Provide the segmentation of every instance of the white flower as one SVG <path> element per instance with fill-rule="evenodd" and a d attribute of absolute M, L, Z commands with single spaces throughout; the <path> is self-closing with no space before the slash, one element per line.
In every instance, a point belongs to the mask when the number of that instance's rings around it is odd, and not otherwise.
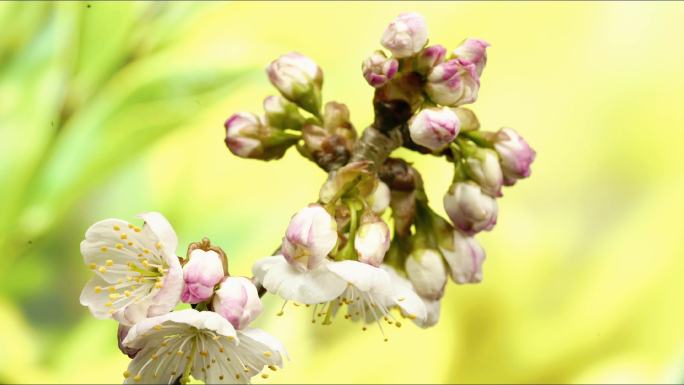
<path fill-rule="evenodd" d="M 338 236 L 336 231 L 337 225 L 333 217 L 320 204 L 312 204 L 304 208 L 294 215 L 289 224 L 282 245 L 282 253 L 288 261 L 301 270 L 311 269 L 317 266 L 332 250 L 336 245 Z"/>
<path fill-rule="evenodd" d="M 142 228 L 118 219 L 107 219 L 92 225 L 86 232 L 85 239 L 80 246 L 85 262 L 96 274 L 81 292 L 80 303 L 88 307 L 93 315 L 98 318 L 113 318 L 125 325 L 130 326 L 147 317 L 164 314 L 172 310 L 178 304 L 183 287 L 183 272 L 175 252 L 178 242 L 172 227 L 160 213 L 151 212 L 139 215 L 145 222 Z"/>
<path fill-rule="evenodd" d="M 314 305 L 314 311 L 325 315 L 324 323 L 328 323 L 342 306 L 348 305 L 348 318 L 355 320 L 361 319 L 368 323 L 391 317 L 389 310 L 394 307 L 399 307 L 406 316 L 412 319 L 425 317 L 425 308 L 418 296 L 399 287 L 395 287 L 388 273 L 384 270 L 361 262 L 348 260 L 337 262 L 326 260 L 314 269 L 306 271 L 300 271 L 289 264 L 282 255 L 278 255 L 258 260 L 253 267 L 254 276 L 269 292 L 281 296 L 287 301 L 294 301 L 300 303 Z"/>
<path fill-rule="evenodd" d="M 256 375 L 266 367 L 275 370 L 276 365 L 282 367 L 282 355 L 288 356 L 281 343 L 273 337 L 259 329 L 249 329 L 236 331 L 228 321 L 217 313 L 206 311 L 202 312 L 192 309 L 173 312 L 141 321 L 130 330 L 123 343 L 126 347 L 140 350 L 124 372 L 125 383 L 162 384 L 170 384 L 180 377 L 185 381 L 189 380 L 188 375 L 207 384 L 222 383 L 249 383 L 250 378 Z M 265 372 L 262 377 L 268 377 Z"/>
<path fill-rule="evenodd" d="M 503 185 L 504 179 L 501 167 L 499 163 L 499 158 L 496 151 L 489 149 L 480 149 L 473 155 L 466 159 L 468 175 L 478 184 L 485 193 L 493 197 L 498 197 L 502 196 L 501 190 Z"/>
<path fill-rule="evenodd" d="M 371 196 L 372 206 L 371 208 L 374 213 L 381 215 L 386 209 L 389 206 L 391 198 L 391 192 L 388 186 L 383 182 L 379 181 L 376 188 Z"/>
<path fill-rule="evenodd" d="M 196 304 L 208 300 L 213 295 L 215 286 L 224 278 L 225 274 L 222 260 L 218 253 L 212 249 L 207 251 L 200 249 L 196 249 L 191 251 L 188 262 L 183 266 L 183 270 L 185 286 L 181 298 L 184 303 Z"/>
<path fill-rule="evenodd" d="M 256 288 L 250 280 L 244 277 L 226 277 L 221 284 L 219 288 L 215 293 L 212 304 L 214 311 L 220 314 L 230 322 L 237 329 L 243 329 L 262 312 L 262 304 Z"/>
<path fill-rule="evenodd" d="M 452 235 L 453 243 L 449 249 L 443 247 L 439 247 L 450 269 L 450 274 L 453 281 L 459 284 L 473 283 L 477 283 L 481 282 L 483 277 L 482 266 L 486 258 L 486 254 L 484 250 L 474 237 L 463 234 L 459 231 L 455 230 Z"/>
<path fill-rule="evenodd" d="M 387 251 L 390 245 L 390 230 L 386 223 L 379 217 L 373 215 L 367 220 L 363 220 L 357 231 L 354 240 L 354 247 L 358 255 L 359 261 L 378 267 L 382 262 Z"/>
<path fill-rule="evenodd" d="M 391 52 L 397 58 L 409 57 L 421 51 L 426 44 L 428 39 L 428 32 L 426 23 L 424 19 L 420 14 L 414 13 L 402 13 L 390 23 L 383 33 L 381 40 L 381 44 Z"/>
<path fill-rule="evenodd" d="M 447 280 L 447 274 L 442 257 L 439 253 L 431 249 L 420 249 L 413 252 L 407 259 L 405 263 L 405 268 L 409 279 L 419 295 L 430 300 L 436 300 L 442 298 Z"/>
<path fill-rule="evenodd" d="M 431 108 L 422 110 L 409 121 L 409 131 L 411 139 L 416 143 L 433 151 L 440 150 L 453 141 L 458 134 L 460 127 L 460 122 L 455 112 L 446 107 L 441 108 Z"/>
<path fill-rule="evenodd" d="M 445 195 L 443 201 L 444 207 L 453 224 L 466 234 L 471 235 L 484 230 L 489 231 L 494 227 L 497 221 L 498 210 L 498 206 L 495 199 L 483 193 L 479 185 L 471 181 L 466 182 L 459 182 L 451 186 L 449 190 Z"/>

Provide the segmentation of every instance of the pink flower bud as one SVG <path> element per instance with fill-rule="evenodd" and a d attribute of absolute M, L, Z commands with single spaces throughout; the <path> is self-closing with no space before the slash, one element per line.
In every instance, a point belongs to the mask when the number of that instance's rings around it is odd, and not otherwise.
<path fill-rule="evenodd" d="M 468 38 L 461 43 L 453 52 L 456 57 L 474 64 L 479 78 L 481 75 L 486 64 L 487 58 L 486 49 L 491 45 L 482 39 Z"/>
<path fill-rule="evenodd" d="M 386 223 L 380 218 L 374 215 L 370 215 L 363 220 L 357 231 L 354 241 L 354 247 L 358 255 L 358 260 L 376 267 L 380 266 L 390 245 L 390 230 Z"/>
<path fill-rule="evenodd" d="M 467 167 L 466 169 L 468 174 L 475 182 L 479 184 L 482 190 L 487 194 L 493 197 L 498 197 L 502 196 L 501 190 L 503 183 L 503 176 L 497 153 L 493 150 L 489 149 L 479 149 L 474 155 L 466 158 Z"/>
<path fill-rule="evenodd" d="M 255 286 L 250 280 L 244 277 L 226 277 L 221 283 L 219 288 L 216 292 L 212 302 L 212 306 L 214 311 L 222 316 L 230 322 L 234 328 L 239 330 L 244 328 L 262 312 L 262 304 Z"/>
<path fill-rule="evenodd" d="M 321 105 L 321 98 L 320 91 L 323 79 L 322 71 L 316 63 L 311 59 L 297 52 L 293 52 L 282 56 L 272 62 L 267 68 L 267 73 L 271 82 L 281 93 L 286 98 L 308 111 L 314 113 L 318 113 Z"/>
<path fill-rule="evenodd" d="M 430 98 L 437 104 L 448 106 L 458 106 L 464 104 L 473 103 L 477 98 L 480 83 L 475 64 L 459 59 L 453 59 L 434 67 L 428 76 L 425 90 Z"/>
<path fill-rule="evenodd" d="M 458 134 L 460 127 L 460 122 L 456 114 L 450 109 L 445 107 L 443 108 L 432 108 L 422 110 L 409 121 L 409 131 L 411 139 L 416 143 L 433 151 L 437 151 L 453 141 Z"/>
<path fill-rule="evenodd" d="M 376 88 L 380 87 L 387 83 L 396 73 L 398 69 L 398 61 L 393 58 L 387 58 L 384 52 L 377 50 L 372 55 L 365 59 L 362 65 L 362 69 L 363 75 L 369 85 Z"/>
<path fill-rule="evenodd" d="M 430 72 L 431 69 L 437 65 L 443 63 L 446 52 L 446 48 L 441 45 L 430 46 L 423 49 L 417 57 L 415 62 L 414 67 L 416 71 L 424 74 Z"/>
<path fill-rule="evenodd" d="M 459 182 L 451 186 L 443 200 L 444 208 L 454 225 L 466 234 L 471 235 L 484 230 L 489 231 L 495 226 L 497 219 L 498 211 L 498 207 L 495 199 L 483 193 L 481 189 L 476 183 L 471 181 L 467 182 Z"/>
<path fill-rule="evenodd" d="M 508 186 L 513 185 L 519 179 L 527 178 L 531 173 L 530 167 L 536 156 L 536 153 L 522 137 L 514 130 L 510 128 L 502 128 L 497 133 L 495 139 L 494 146 L 499 155 L 504 177 L 504 184 Z"/>
<path fill-rule="evenodd" d="M 473 283 L 477 283 L 481 282 L 483 277 L 482 268 L 486 255 L 484 250 L 474 237 L 463 234 L 457 230 L 452 235 L 453 242 L 449 248 L 439 247 L 450 269 L 450 274 L 453 281 L 459 284 Z"/>
<path fill-rule="evenodd" d="M 424 298 L 431 300 L 442 298 L 447 279 L 447 273 L 441 256 L 437 251 L 430 249 L 420 249 L 413 252 L 406 261 L 405 266 L 408 278 L 412 283 L 417 293 Z"/>
<path fill-rule="evenodd" d="M 390 51 L 397 58 L 409 57 L 421 51 L 427 42 L 428 38 L 428 32 L 426 23 L 424 19 L 420 14 L 414 13 L 402 13 L 390 23 L 384 32 L 381 39 L 381 44 Z"/>
<path fill-rule="evenodd" d="M 212 250 L 207 251 L 200 249 L 194 249 L 189 256 L 189 260 L 183 268 L 183 274 L 185 285 L 181 298 L 183 302 L 193 304 L 199 303 L 208 300 L 213 294 L 215 286 L 224 278 L 225 274 L 222 260 L 218 253 Z"/>
<path fill-rule="evenodd" d="M 338 238 L 336 220 L 320 205 L 316 204 L 312 204 L 304 208 L 294 215 L 289 224 L 282 244 L 281 251 L 288 262 L 297 268 L 302 271 L 312 269 L 325 259 L 335 246 Z"/>
<path fill-rule="evenodd" d="M 297 106 L 280 96 L 269 96 L 264 99 L 263 106 L 265 113 L 266 120 L 269 126 L 281 129 L 288 129 L 299 130 L 302 126 L 305 120 L 305 119 L 301 114 Z"/>
<path fill-rule="evenodd" d="M 263 124 L 258 116 L 247 112 L 240 112 L 234 114 L 225 122 L 224 126 L 226 130 L 226 135 L 225 142 L 231 152 L 237 156 L 245 158 L 249 158 L 257 156 L 262 153 L 263 150 L 261 142 L 258 138 L 261 128 Z"/>

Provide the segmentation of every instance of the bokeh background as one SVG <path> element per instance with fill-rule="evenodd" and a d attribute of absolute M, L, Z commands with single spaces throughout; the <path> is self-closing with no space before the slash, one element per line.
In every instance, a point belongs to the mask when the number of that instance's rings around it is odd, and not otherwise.
<path fill-rule="evenodd" d="M 365 331 L 342 320 L 328 327 L 310 324 L 308 311 L 290 309 L 276 318 L 282 300 L 267 295 L 265 313 L 256 323 L 284 341 L 293 360 L 267 381 L 272 383 L 475 382 L 684 382 L 684 234 L 683 230 L 684 60 L 684 3 L 616 2 L 312 3 L 137 3 L 116 2 L 0 3 L 0 174 L 0 383 L 119 383 L 128 360 L 117 351 L 114 321 L 96 321 L 77 301 L 90 272 L 83 266 L 78 246 L 88 225 L 102 218 L 117 217 L 132 220 L 137 212 L 161 210 L 175 226 L 183 245 L 207 236 L 228 250 L 233 274 L 249 275 L 252 261 L 270 253 L 279 241 L 292 213 L 314 199 L 326 175 L 291 150 L 280 162 L 245 161 L 230 155 L 223 143 L 223 120 L 235 110 L 260 111 L 262 98 L 273 93 L 262 69 L 279 54 L 296 50 L 315 58 L 325 72 L 324 99 L 346 102 L 358 129 L 371 121 L 371 90 L 360 74 L 360 61 L 377 47 L 385 25 L 400 11 L 419 11 L 428 19 L 431 40 L 453 49 L 465 36 L 482 37 L 491 43 L 479 100 L 473 106 L 486 130 L 508 125 L 520 131 L 539 152 L 531 178 L 508 190 L 500 204 L 500 219 L 495 231 L 479 236 L 488 253 L 484 283 L 470 287 L 448 285 L 440 324 L 425 331 L 412 326 L 389 330 L 387 343 L 375 328 Z M 437 209 L 451 178 L 451 168 L 441 160 L 403 152 L 424 175 L 429 196 Z"/>

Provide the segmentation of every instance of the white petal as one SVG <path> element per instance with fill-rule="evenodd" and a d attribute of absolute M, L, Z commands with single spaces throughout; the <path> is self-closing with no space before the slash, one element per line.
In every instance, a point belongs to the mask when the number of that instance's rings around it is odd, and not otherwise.
<path fill-rule="evenodd" d="M 184 285 L 183 274 L 182 268 L 179 263 L 178 259 L 174 256 L 173 258 L 176 260 L 177 266 L 170 266 L 168 271 L 162 282 L 163 286 L 151 300 L 151 303 L 146 316 L 155 316 L 167 313 L 173 310 L 180 300 Z"/>
<path fill-rule="evenodd" d="M 331 262 L 326 265 L 326 268 L 345 281 L 353 285 L 360 290 L 365 292 L 382 293 L 386 293 L 391 292 L 391 283 L 389 277 L 386 272 L 379 268 L 363 263 L 356 261 L 347 260 L 338 262 Z"/>
<path fill-rule="evenodd" d="M 83 306 L 87 306 L 93 315 L 94 316 L 99 319 L 109 318 L 111 316 L 109 312 L 110 309 L 104 305 L 110 301 L 107 290 L 103 290 L 101 288 L 109 285 L 109 283 L 99 276 L 95 276 L 89 281 L 83 289 L 80 296 L 80 302 Z M 100 289 L 96 290 L 98 286 Z"/>
<path fill-rule="evenodd" d="M 176 324 L 180 326 L 191 327 L 198 329 L 208 329 L 220 335 L 228 337 L 236 338 L 236 332 L 231 324 L 217 313 L 206 311 L 201 312 L 194 309 L 184 309 L 186 310 L 175 311 L 167 314 L 145 319 L 141 321 L 132 327 L 123 342 L 124 345 L 131 348 L 142 348 L 146 343 L 145 339 L 148 333 L 155 334 L 155 327 L 165 323 Z"/>
<path fill-rule="evenodd" d="M 178 246 L 178 241 L 175 232 L 170 224 L 164 216 L 157 212 L 149 212 L 140 214 L 138 216 L 145 221 L 145 225 L 154 233 L 162 245 L 162 249 L 169 260 L 166 262 L 170 265 L 168 266 L 181 265 L 176 257 L 176 250 Z"/>
<path fill-rule="evenodd" d="M 411 283 L 405 278 L 401 276 L 391 267 L 387 265 L 382 265 L 381 268 L 387 273 L 390 278 L 394 292 L 391 296 L 387 297 L 387 301 L 386 306 L 398 306 L 403 314 L 417 320 L 425 320 L 427 316 L 427 311 L 423 300 L 416 293 Z"/>
<path fill-rule="evenodd" d="M 338 296 L 345 290 L 347 283 L 331 272 L 325 267 L 331 263 L 324 262 L 314 269 L 302 272 L 290 265 L 283 256 L 277 256 L 278 260 L 269 260 L 268 266 L 260 265 L 258 269 L 267 268 L 267 271 L 263 278 L 262 286 L 270 292 L 278 295 L 287 300 L 292 300 L 300 303 L 309 304 L 316 304 L 330 301 Z"/>
<path fill-rule="evenodd" d="M 422 328 L 427 328 L 436 325 L 439 320 L 441 309 L 441 300 L 430 300 L 423 298 L 424 306 L 426 310 L 426 316 L 423 318 L 415 318 L 414 323 Z"/>
<path fill-rule="evenodd" d="M 256 328 L 248 328 L 238 332 L 241 341 L 245 340 L 245 336 L 268 347 L 268 350 L 275 352 L 289 360 L 289 355 L 283 344 L 277 339 L 271 335 L 260 329 Z M 282 359 L 278 359 L 279 363 L 276 364 L 282 367 Z"/>
<path fill-rule="evenodd" d="M 271 256 L 262 258 L 258 260 L 253 264 L 252 268 L 252 272 L 255 279 L 257 283 L 261 284 L 263 281 L 266 274 L 270 268 L 282 262 L 284 256 L 280 255 Z"/>

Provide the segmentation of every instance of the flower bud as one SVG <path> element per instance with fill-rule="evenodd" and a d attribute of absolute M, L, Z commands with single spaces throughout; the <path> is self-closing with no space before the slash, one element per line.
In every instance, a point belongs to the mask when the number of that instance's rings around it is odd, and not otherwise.
<path fill-rule="evenodd" d="M 493 197 L 498 197 L 502 196 L 501 190 L 503 183 L 503 176 L 501 168 L 499 164 L 499 158 L 495 150 L 488 149 L 479 149 L 472 155 L 465 159 L 467 164 L 466 171 L 468 175 L 478 184 L 485 193 Z"/>
<path fill-rule="evenodd" d="M 363 75 L 369 85 L 376 88 L 384 85 L 395 75 L 398 69 L 398 61 L 393 58 L 387 58 L 384 52 L 377 50 L 372 55 L 365 59 L 362 65 L 362 69 Z"/>
<path fill-rule="evenodd" d="M 269 96 L 264 99 L 263 106 L 265 113 L 266 120 L 269 126 L 284 130 L 285 129 L 300 130 L 306 119 L 301 114 L 297 106 L 280 96 Z"/>
<path fill-rule="evenodd" d="M 183 275 L 185 284 L 181 298 L 184 303 L 196 304 L 208 300 L 213 295 L 214 287 L 224 278 L 225 274 L 222 258 L 215 250 L 209 250 L 195 249 L 190 252 L 189 260 L 183 267 Z"/>
<path fill-rule="evenodd" d="M 231 116 L 225 123 L 226 135 L 225 142 L 227 146 L 234 155 L 244 158 L 249 158 L 267 160 L 277 159 L 282 157 L 289 147 L 297 142 L 299 138 L 296 136 L 288 134 L 281 130 L 269 126 L 264 123 L 261 118 L 253 114 L 244 112 L 239 112 Z"/>
<path fill-rule="evenodd" d="M 353 196 L 364 198 L 370 195 L 376 188 L 377 181 L 370 169 L 370 161 L 354 161 L 330 173 L 328 179 L 321 188 L 319 194 L 319 198 L 321 202 L 326 204 L 340 198 L 344 195 Z"/>
<path fill-rule="evenodd" d="M 413 251 L 405 263 L 406 272 L 416 291 L 421 296 L 430 300 L 440 299 L 443 295 L 447 279 L 447 273 L 441 256 L 437 251 L 430 249 L 420 249 Z"/>
<path fill-rule="evenodd" d="M 475 64 L 459 59 L 453 59 L 434 67 L 428 76 L 425 90 L 429 97 L 437 104 L 448 106 L 457 106 L 474 102 L 477 98 L 480 83 Z"/>
<path fill-rule="evenodd" d="M 414 65 L 414 69 L 418 72 L 424 74 L 429 73 L 431 69 L 437 65 L 443 63 L 446 52 L 446 48 L 441 45 L 430 46 L 423 49 L 417 57 Z"/>
<path fill-rule="evenodd" d="M 420 14 L 414 13 L 402 13 L 390 23 L 384 32 L 381 39 L 381 44 L 393 54 L 397 58 L 403 58 L 412 56 L 421 51 L 427 42 L 428 38 L 428 34 L 426 22 Z"/>
<path fill-rule="evenodd" d="M 489 231 L 495 226 L 498 212 L 498 207 L 495 199 L 483 193 L 480 187 L 472 181 L 467 182 L 458 182 L 450 187 L 449 191 L 445 195 L 443 201 L 444 207 L 453 224 L 466 234 L 471 235 L 484 230 Z"/>
<path fill-rule="evenodd" d="M 531 173 L 530 167 L 536 156 L 536 153 L 522 137 L 514 130 L 510 128 L 502 128 L 497 132 L 495 137 L 494 146 L 499 155 L 504 177 L 504 184 L 508 186 L 513 185 L 519 179 L 527 178 Z"/>
<path fill-rule="evenodd" d="M 332 216 L 320 205 L 316 204 L 312 204 L 304 208 L 294 215 L 289 224 L 282 244 L 281 251 L 288 262 L 298 269 L 302 271 L 316 267 L 322 261 L 323 261 L 336 245 L 338 236 L 336 231 L 337 227 L 336 223 Z"/>
<path fill-rule="evenodd" d="M 372 207 L 371 208 L 373 212 L 379 215 L 383 213 L 390 204 L 391 197 L 391 193 L 389 188 L 383 181 L 379 181 L 374 191 L 371 196 Z"/>
<path fill-rule="evenodd" d="M 219 288 L 216 292 L 212 302 L 213 311 L 219 314 L 229 321 L 235 329 L 239 330 L 244 328 L 262 312 L 262 304 L 255 286 L 250 280 L 244 277 L 226 277 L 221 283 Z"/>
<path fill-rule="evenodd" d="M 311 59 L 303 55 L 295 52 L 280 56 L 270 64 L 267 69 L 267 73 L 271 82 L 281 93 L 284 97 L 293 102 L 302 108 L 314 114 L 318 114 L 321 106 L 321 89 L 323 78 L 322 71 L 316 63 Z"/>
<path fill-rule="evenodd" d="M 451 108 L 456 114 L 461 124 L 460 128 L 460 132 L 472 131 L 476 131 L 480 128 L 480 124 L 479 120 L 473 111 L 469 109 L 463 107 Z"/>
<path fill-rule="evenodd" d="M 487 60 L 486 49 L 491 45 L 484 40 L 472 38 L 467 38 L 452 52 L 456 57 L 474 64 L 479 78 L 481 75 Z"/>
<path fill-rule="evenodd" d="M 448 247 L 439 247 L 450 269 L 450 274 L 453 281 L 459 284 L 474 283 L 478 283 L 482 281 L 482 265 L 486 258 L 486 254 L 484 250 L 474 237 L 463 234 L 456 229 L 452 234 L 452 244 Z"/>
<path fill-rule="evenodd" d="M 451 109 L 445 107 L 440 109 L 436 108 L 426 109 L 422 110 L 409 121 L 409 131 L 411 139 L 416 143 L 433 151 L 441 149 L 454 140 L 458 133 L 460 128 L 460 122 L 457 116 Z"/>
<path fill-rule="evenodd" d="M 390 231 L 388 226 L 382 219 L 375 215 L 371 214 L 364 217 L 356 233 L 354 240 L 354 247 L 358 255 L 358 260 L 376 267 L 380 266 L 390 245 Z"/>
<path fill-rule="evenodd" d="M 302 129 L 302 137 L 304 141 L 304 145 L 300 150 L 304 155 L 308 157 L 325 170 L 331 170 L 345 165 L 349 160 L 357 135 L 355 130 L 350 121 L 349 112 L 347 106 L 341 103 L 333 102 L 326 103 L 323 118 L 323 125 L 309 124 L 304 125 Z"/>

